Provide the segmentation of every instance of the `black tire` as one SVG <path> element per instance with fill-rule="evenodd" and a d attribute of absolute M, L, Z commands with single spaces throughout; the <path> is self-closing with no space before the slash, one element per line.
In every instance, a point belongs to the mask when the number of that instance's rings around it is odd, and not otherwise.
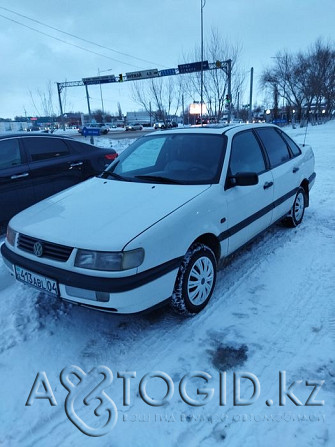
<path fill-rule="evenodd" d="M 293 205 L 290 212 L 288 216 L 286 216 L 283 220 L 283 224 L 288 227 L 295 227 L 299 225 L 302 221 L 303 219 L 306 206 L 306 195 L 305 190 L 301 187 L 299 187 L 296 194 Z"/>
<path fill-rule="evenodd" d="M 180 314 L 186 314 L 191 315 L 199 313 L 208 303 L 215 288 L 217 264 L 216 258 L 212 250 L 207 246 L 200 243 L 195 243 L 188 251 L 185 256 L 179 269 L 171 301 L 172 306 L 175 311 Z"/>

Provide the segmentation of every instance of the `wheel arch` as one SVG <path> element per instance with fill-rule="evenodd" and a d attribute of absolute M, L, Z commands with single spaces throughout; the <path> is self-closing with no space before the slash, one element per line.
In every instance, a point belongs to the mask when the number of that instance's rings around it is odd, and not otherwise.
<path fill-rule="evenodd" d="M 304 189 L 305 193 L 306 203 L 306 207 L 310 206 L 309 205 L 309 183 L 307 179 L 305 179 L 301 182 L 300 186 Z"/>
<path fill-rule="evenodd" d="M 194 240 L 191 246 L 195 244 L 196 243 L 201 243 L 207 246 L 214 252 L 217 262 L 219 262 L 221 257 L 221 248 L 219 239 L 212 233 L 206 233 L 196 238 L 198 239 Z"/>

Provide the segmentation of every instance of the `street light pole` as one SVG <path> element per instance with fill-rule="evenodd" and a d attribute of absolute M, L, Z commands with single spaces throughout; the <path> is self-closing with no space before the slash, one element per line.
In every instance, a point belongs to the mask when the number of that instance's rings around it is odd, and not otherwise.
<path fill-rule="evenodd" d="M 249 106 L 248 121 L 251 122 L 252 120 L 252 110 L 253 92 L 253 77 L 254 69 L 255 68 L 251 67 L 250 74 L 250 89 Z"/>
<path fill-rule="evenodd" d="M 202 120 L 203 112 L 203 91 L 204 81 L 203 62 L 204 57 L 203 40 L 203 8 L 204 8 L 206 4 L 206 0 L 200 0 L 201 2 L 201 98 L 200 111 L 200 115 L 201 127 L 203 124 L 203 118 Z"/>
<path fill-rule="evenodd" d="M 104 109 L 104 105 L 102 92 L 102 88 L 101 83 L 99 83 L 100 89 L 101 104 L 102 108 L 102 118 L 104 122 L 104 116 L 105 114 Z M 100 78 L 100 74 L 106 72 L 114 70 L 112 69 L 104 70 L 100 71 L 98 67 L 98 75 Z"/>
<path fill-rule="evenodd" d="M 101 101 L 102 111 L 102 115 L 104 115 L 104 105 L 103 101 L 102 88 L 101 83 L 99 84 L 100 88 L 100 93 Z M 100 78 L 100 71 L 98 67 L 98 75 Z"/>

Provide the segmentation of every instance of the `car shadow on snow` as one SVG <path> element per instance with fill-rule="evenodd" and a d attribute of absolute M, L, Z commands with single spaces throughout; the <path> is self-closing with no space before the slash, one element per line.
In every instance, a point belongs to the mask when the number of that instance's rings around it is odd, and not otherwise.
<path fill-rule="evenodd" d="M 96 349 L 96 345 L 111 344 L 116 341 L 127 345 L 131 343 L 137 343 L 157 330 L 172 329 L 179 324 L 184 318 L 175 314 L 168 304 L 156 309 L 134 314 L 120 314 L 103 312 L 68 302 L 42 292 L 37 295 L 35 304 L 36 316 L 38 321 L 38 325 L 41 330 L 46 329 L 51 334 L 59 337 L 61 333 L 67 332 L 70 337 L 76 337 L 86 343 L 84 350 L 84 356 L 87 356 Z"/>

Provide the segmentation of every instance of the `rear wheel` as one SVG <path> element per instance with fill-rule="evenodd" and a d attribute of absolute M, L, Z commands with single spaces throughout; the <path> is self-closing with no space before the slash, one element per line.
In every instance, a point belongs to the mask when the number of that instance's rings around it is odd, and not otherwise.
<path fill-rule="evenodd" d="M 201 311 L 207 304 L 210 299 L 213 292 L 216 280 L 216 274 L 217 264 L 215 256 L 212 250 L 207 246 L 200 243 L 196 243 L 189 249 L 184 258 L 179 270 L 176 281 L 172 297 L 172 306 L 177 313 L 188 314 L 195 314 Z"/>
<path fill-rule="evenodd" d="M 306 205 L 306 195 L 305 190 L 301 187 L 299 187 L 297 192 L 295 198 L 293 205 L 289 214 L 283 221 L 284 224 L 289 227 L 295 227 L 301 223 L 303 219 Z"/>

